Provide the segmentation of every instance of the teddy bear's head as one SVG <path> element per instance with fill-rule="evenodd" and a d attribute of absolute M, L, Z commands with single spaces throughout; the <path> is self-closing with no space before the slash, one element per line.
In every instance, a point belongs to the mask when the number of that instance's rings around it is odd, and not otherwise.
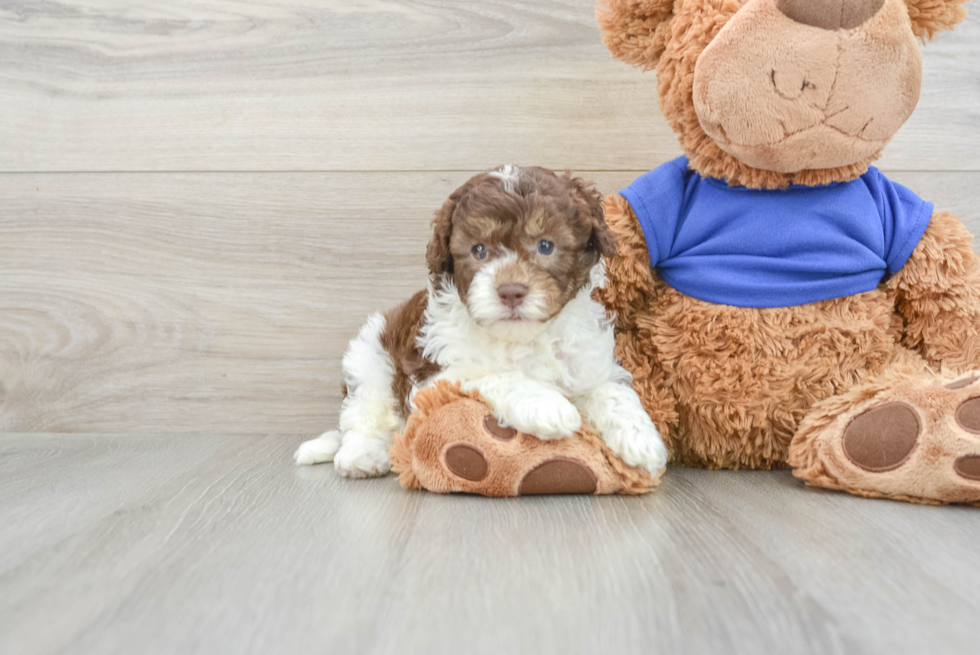
<path fill-rule="evenodd" d="M 915 109 L 921 85 L 921 56 L 916 38 L 930 38 L 935 32 L 951 28 L 965 18 L 964 0 L 602 0 L 597 15 L 605 45 L 620 59 L 645 69 L 657 69 L 660 107 L 677 133 L 693 168 L 703 175 L 727 179 L 730 183 L 761 188 L 778 188 L 794 183 L 813 185 L 854 179 L 862 174 Z"/>

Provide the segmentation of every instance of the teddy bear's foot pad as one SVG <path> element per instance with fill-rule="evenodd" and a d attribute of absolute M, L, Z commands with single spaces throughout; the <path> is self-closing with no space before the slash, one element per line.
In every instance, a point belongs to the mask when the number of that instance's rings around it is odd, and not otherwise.
<path fill-rule="evenodd" d="M 843 490 L 860 495 L 891 498 L 931 504 L 962 503 L 980 505 L 980 375 L 971 374 L 948 381 L 925 378 L 903 381 L 849 407 L 831 402 L 820 408 L 801 428 L 791 447 L 790 462 L 797 467 L 793 474 L 814 485 Z"/>
<path fill-rule="evenodd" d="M 404 433 L 396 436 L 391 455 L 394 470 L 399 473 L 403 486 L 443 493 L 461 492 L 493 496 L 524 496 L 550 494 L 579 494 L 642 493 L 655 487 L 659 480 L 626 465 L 614 455 L 608 447 L 586 423 L 574 437 L 544 441 L 499 424 L 488 404 L 476 392 L 463 392 L 458 384 L 438 383 L 419 392 L 415 398 L 417 408 L 410 419 Z"/>

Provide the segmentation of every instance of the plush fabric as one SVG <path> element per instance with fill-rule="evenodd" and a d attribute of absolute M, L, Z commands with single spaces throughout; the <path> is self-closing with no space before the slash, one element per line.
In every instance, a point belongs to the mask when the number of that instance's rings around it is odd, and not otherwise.
<path fill-rule="evenodd" d="M 490 405 L 477 392 L 464 392 L 458 384 L 441 381 L 418 392 L 413 400 L 416 406 L 403 433 L 396 435 L 390 454 L 393 471 L 398 472 L 401 485 L 409 489 L 424 489 L 439 493 L 468 493 L 496 497 L 560 493 L 597 494 L 640 494 L 648 492 L 658 485 L 660 480 L 628 466 L 618 459 L 587 424 L 572 438 L 544 441 L 523 433 L 500 428 L 493 419 Z"/>
<path fill-rule="evenodd" d="M 651 264 L 670 286 L 690 296 L 715 303 L 745 307 L 781 307 L 806 304 L 874 290 L 885 276 L 901 269 L 918 243 L 932 215 L 933 207 L 906 188 L 890 181 L 873 167 L 857 180 L 814 187 L 795 185 L 783 190 L 758 190 L 729 186 L 720 180 L 705 178 L 690 170 L 683 156 L 643 176 L 621 192 L 637 215 L 647 243 Z"/>
<path fill-rule="evenodd" d="M 629 192 L 607 198 L 604 217 L 618 239 L 617 253 L 607 261 L 609 283 L 595 294 L 617 317 L 616 355 L 634 377 L 634 387 L 665 440 L 673 464 L 711 468 L 794 468 L 794 474 L 809 484 L 859 495 L 935 504 L 980 502 L 980 381 L 980 299 L 980 262 L 961 219 L 923 203 L 919 207 L 933 215 L 920 233 L 911 196 L 885 181 L 869 166 L 917 103 L 919 54 L 914 41 L 953 27 L 965 17 L 962 0 L 891 0 L 861 5 L 845 0 L 805 4 L 775 0 L 603 0 L 597 15 L 604 42 L 615 56 L 643 69 L 655 69 L 661 109 L 678 136 L 691 170 L 705 178 L 721 179 L 741 194 L 759 190 L 791 194 L 834 183 L 884 189 L 908 209 L 891 230 L 882 222 L 880 258 L 888 276 L 842 297 L 776 307 L 744 307 L 696 298 L 672 274 L 669 261 L 686 229 L 684 222 L 720 212 L 718 205 L 691 211 L 689 178 L 673 168 L 674 181 L 654 178 L 648 202 Z M 777 234 L 786 226 L 760 202 L 757 217 L 749 205 L 718 218 L 718 233 L 729 234 L 744 219 L 762 232 Z M 786 265 L 780 252 L 714 240 L 712 230 L 703 230 L 699 242 L 684 242 L 685 253 L 711 243 L 716 256 L 755 254 L 781 260 L 766 266 Z M 847 203 L 833 220 L 839 229 L 866 230 L 869 211 Z M 818 221 L 799 220 L 796 249 L 819 232 Z M 900 232 L 914 240 L 921 234 L 910 255 Z M 682 210 L 677 210 L 677 184 L 684 184 Z M 825 258 L 822 275 L 835 271 Z"/>
<path fill-rule="evenodd" d="M 800 25 L 781 11 L 776 0 L 748 2 L 730 19 L 696 60 L 693 84 L 694 109 L 707 135 L 723 150 L 749 166 L 783 174 L 845 166 L 874 159 L 911 114 L 919 98 L 921 83 L 921 59 L 906 6 L 899 0 L 888 1 L 874 17 L 854 30 L 819 29 Z"/>

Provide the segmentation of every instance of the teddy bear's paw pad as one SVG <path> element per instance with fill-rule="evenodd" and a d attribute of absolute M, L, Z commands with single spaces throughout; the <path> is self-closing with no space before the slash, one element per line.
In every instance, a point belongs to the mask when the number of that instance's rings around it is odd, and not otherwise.
<path fill-rule="evenodd" d="M 445 463 L 448 470 L 460 478 L 473 482 L 478 482 L 486 478 L 489 472 L 489 465 L 485 456 L 476 448 L 467 444 L 456 444 L 447 449 L 445 455 Z"/>
<path fill-rule="evenodd" d="M 519 495 L 570 494 L 595 494 L 598 484 L 598 479 L 595 473 L 581 462 L 571 458 L 559 457 L 543 462 L 530 471 L 522 480 L 519 489 Z"/>
<path fill-rule="evenodd" d="M 954 464 L 954 469 L 957 474 L 964 478 L 969 480 L 980 481 L 980 455 L 967 455 L 957 459 Z"/>
<path fill-rule="evenodd" d="M 853 419 L 844 431 L 842 446 L 845 454 L 852 463 L 865 471 L 874 472 L 885 472 L 893 470 L 904 464 L 910 457 L 915 448 L 922 429 L 922 423 L 917 413 L 910 405 L 900 402 L 892 402 L 866 411 Z"/>
<path fill-rule="evenodd" d="M 975 434 L 980 434 L 980 397 L 967 400 L 958 407 L 955 414 L 955 419 L 959 426 L 968 432 Z"/>
<path fill-rule="evenodd" d="M 515 429 L 501 426 L 494 416 L 488 415 L 483 421 L 484 429 L 495 439 L 502 441 L 510 441 L 517 437 L 517 432 Z"/>

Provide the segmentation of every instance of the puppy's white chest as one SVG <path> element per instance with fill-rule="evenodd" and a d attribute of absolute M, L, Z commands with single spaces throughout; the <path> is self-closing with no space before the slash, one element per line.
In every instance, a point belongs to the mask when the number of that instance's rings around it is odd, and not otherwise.
<path fill-rule="evenodd" d="M 462 379 L 474 379 L 486 376 L 512 373 L 521 375 L 541 383 L 558 387 L 563 376 L 564 365 L 559 349 L 551 339 L 541 338 L 525 344 L 497 343 L 472 344 L 458 353 L 461 357 L 448 363 L 447 371 Z"/>

